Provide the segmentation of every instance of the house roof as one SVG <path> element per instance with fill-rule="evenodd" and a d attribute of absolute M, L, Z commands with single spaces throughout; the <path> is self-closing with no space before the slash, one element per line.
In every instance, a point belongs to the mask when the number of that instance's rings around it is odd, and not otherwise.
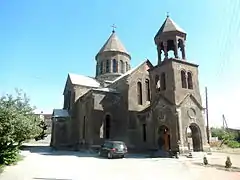
<path fill-rule="evenodd" d="M 100 87 L 100 83 L 95 79 L 87 76 L 80 75 L 69 73 L 68 76 L 72 84 L 77 85 L 79 85 L 91 87 Z"/>
<path fill-rule="evenodd" d="M 97 55 L 102 53 L 105 52 L 113 51 L 125 53 L 125 54 L 129 55 L 129 54 L 124 46 L 116 34 L 114 30 L 111 35 L 100 50 Z"/>
<path fill-rule="evenodd" d="M 132 74 L 134 72 L 140 67 L 144 64 L 147 63 L 151 66 L 152 69 L 153 66 L 149 60 L 147 60 L 143 62 L 134 68 L 133 68 L 120 76 L 110 83 L 112 83 L 112 84 L 127 76 L 128 75 Z"/>
<path fill-rule="evenodd" d="M 176 32 L 174 31 L 180 32 L 186 34 L 186 32 L 179 26 L 168 16 L 165 20 L 164 22 L 157 33 L 155 37 L 161 34 L 169 32 Z"/>
<path fill-rule="evenodd" d="M 52 117 L 56 118 L 63 117 L 69 117 L 69 114 L 67 110 L 63 109 L 54 109 L 53 112 Z"/>

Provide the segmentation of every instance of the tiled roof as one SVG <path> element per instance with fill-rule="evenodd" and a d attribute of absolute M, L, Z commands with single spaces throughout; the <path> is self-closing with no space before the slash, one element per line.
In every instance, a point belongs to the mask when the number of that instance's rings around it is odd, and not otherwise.
<path fill-rule="evenodd" d="M 122 52 L 128 54 L 127 50 L 126 49 L 120 40 L 117 36 L 115 32 L 114 31 L 103 46 L 98 53 L 99 54 L 103 53 L 104 52 L 113 51 Z"/>

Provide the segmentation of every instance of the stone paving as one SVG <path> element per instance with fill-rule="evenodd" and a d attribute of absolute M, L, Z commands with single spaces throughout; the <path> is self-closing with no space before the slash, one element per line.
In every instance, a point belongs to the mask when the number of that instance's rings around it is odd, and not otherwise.
<path fill-rule="evenodd" d="M 203 153 L 194 153 L 192 158 L 180 157 L 179 159 L 157 158 L 152 159 L 150 158 L 144 158 L 144 155 L 130 155 L 123 159 L 114 159 L 110 160 L 98 157 L 97 155 L 91 153 L 56 151 L 52 151 L 48 146 L 42 146 L 40 147 L 31 147 L 30 151 L 23 151 L 23 155 L 26 156 L 24 160 L 19 162 L 16 166 L 12 166 L 5 168 L 4 172 L 0 176 L 0 180 L 30 180 L 34 179 L 49 180 L 77 180 L 88 179 L 109 180 L 107 179 L 122 180 L 144 180 L 149 179 L 153 180 L 162 179 L 175 180 L 180 178 L 186 180 L 200 180 L 204 179 L 211 180 L 240 180 L 240 171 L 230 172 L 224 170 L 224 168 L 214 167 L 205 167 L 201 165 L 202 161 Z M 213 154 L 208 156 L 209 163 L 224 165 L 226 154 L 220 153 Z M 240 166 L 240 155 L 231 155 L 233 166 Z"/>

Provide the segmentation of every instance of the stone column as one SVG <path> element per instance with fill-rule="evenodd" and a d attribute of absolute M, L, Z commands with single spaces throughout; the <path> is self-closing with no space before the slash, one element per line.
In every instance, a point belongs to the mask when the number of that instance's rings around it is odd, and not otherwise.
<path fill-rule="evenodd" d="M 184 153 L 185 149 L 184 144 L 183 133 L 182 129 L 183 129 L 182 125 L 181 110 L 180 108 L 176 108 L 178 109 L 176 110 L 178 115 L 178 119 L 179 129 L 179 136 L 180 134 L 179 140 L 180 140 L 179 144 L 179 148 L 180 154 Z"/>
<path fill-rule="evenodd" d="M 164 52 L 164 56 L 165 56 L 164 60 L 168 59 L 168 53 L 167 46 L 167 42 L 165 41 L 163 42 Z"/>
<path fill-rule="evenodd" d="M 182 59 L 186 59 L 185 50 L 185 41 L 182 41 L 181 45 Z"/>
<path fill-rule="evenodd" d="M 175 58 L 179 58 L 178 53 L 178 39 L 176 38 L 174 42 L 174 54 Z"/>

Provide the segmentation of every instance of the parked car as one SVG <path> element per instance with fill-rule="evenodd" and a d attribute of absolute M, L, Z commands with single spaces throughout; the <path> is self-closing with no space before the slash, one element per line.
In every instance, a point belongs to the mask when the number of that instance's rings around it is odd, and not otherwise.
<path fill-rule="evenodd" d="M 124 158 L 127 153 L 127 147 L 125 143 L 121 141 L 105 141 L 105 142 L 101 147 L 99 151 L 99 155 L 105 157 L 107 157 L 109 159 L 116 158 L 114 157 Z"/>

